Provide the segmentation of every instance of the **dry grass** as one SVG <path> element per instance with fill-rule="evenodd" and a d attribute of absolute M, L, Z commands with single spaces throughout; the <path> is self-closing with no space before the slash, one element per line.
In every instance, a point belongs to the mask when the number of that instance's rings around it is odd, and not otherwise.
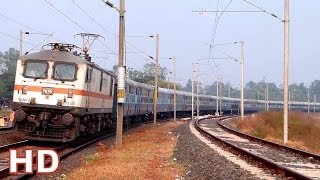
<path fill-rule="evenodd" d="M 295 112 L 289 112 L 289 140 L 288 145 L 294 147 L 299 148 L 317 153 L 320 153 L 320 145 L 319 141 L 320 137 L 320 125 L 317 120 L 313 117 L 309 115 L 303 113 Z M 238 128 L 243 132 L 253 135 L 260 138 L 273 141 L 278 143 L 282 143 L 283 135 L 283 112 L 262 112 L 251 117 L 248 117 L 243 120 L 238 120 L 235 125 Z"/>
<path fill-rule="evenodd" d="M 139 131 L 124 137 L 124 145 L 119 149 L 112 147 L 109 149 L 104 145 L 100 144 L 97 148 L 99 152 L 86 158 L 86 163 L 82 165 L 76 170 L 67 175 L 67 179 L 148 179 L 174 179 L 183 175 L 185 170 L 175 162 L 172 156 L 176 142 L 176 137 L 170 133 L 174 129 L 182 123 L 174 123 L 170 122 L 168 123 L 164 123 L 157 127 L 152 128 L 152 125 L 146 125 L 139 130 Z"/>
<path fill-rule="evenodd" d="M 11 109 L 6 109 L 4 110 L 0 110 L 0 117 L 2 117 L 9 116 L 12 111 Z"/>

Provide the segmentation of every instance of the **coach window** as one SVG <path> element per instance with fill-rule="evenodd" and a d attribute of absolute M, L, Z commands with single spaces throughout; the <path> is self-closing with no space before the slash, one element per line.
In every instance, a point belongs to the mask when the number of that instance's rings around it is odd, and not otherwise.
<path fill-rule="evenodd" d="M 134 94 L 134 87 L 133 86 L 129 86 L 129 92 L 130 94 Z"/>

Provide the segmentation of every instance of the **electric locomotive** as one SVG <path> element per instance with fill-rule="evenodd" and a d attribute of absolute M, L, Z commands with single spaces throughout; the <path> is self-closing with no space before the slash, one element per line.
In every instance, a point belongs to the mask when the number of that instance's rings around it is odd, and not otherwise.
<path fill-rule="evenodd" d="M 34 53 L 21 56 L 17 62 L 16 76 L 15 80 L 13 102 L 12 107 L 15 112 L 14 118 L 15 124 L 19 131 L 25 133 L 28 139 L 48 141 L 67 142 L 73 140 L 82 134 L 85 134 L 98 132 L 107 127 L 111 127 L 113 123 L 112 118 L 114 92 L 116 77 L 112 72 L 103 69 L 91 62 L 90 57 L 86 54 L 83 56 L 72 50 L 78 47 L 70 44 L 52 43 L 47 46 L 51 48 Z"/>

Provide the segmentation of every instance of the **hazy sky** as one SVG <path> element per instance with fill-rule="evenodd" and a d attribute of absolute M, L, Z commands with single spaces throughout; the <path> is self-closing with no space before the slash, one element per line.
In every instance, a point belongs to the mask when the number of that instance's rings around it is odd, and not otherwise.
<path fill-rule="evenodd" d="M 209 45 L 212 35 L 216 13 L 202 15 L 191 11 L 196 10 L 216 10 L 219 1 L 218 9 L 223 10 L 230 1 L 226 0 L 157 0 L 127 0 L 126 5 L 126 35 L 131 36 L 145 36 L 160 33 L 160 64 L 172 71 L 172 62 L 167 58 L 175 56 L 177 60 L 178 79 L 184 84 L 191 75 L 191 65 L 196 59 L 209 58 Z M 283 23 L 277 19 L 265 13 L 224 13 L 219 21 L 215 40 L 215 44 L 227 43 L 241 40 L 245 42 L 245 83 L 250 80 L 259 81 L 265 78 L 270 81 L 282 84 L 283 78 Z M 320 34 L 320 28 L 319 13 L 320 1 L 311 0 L 307 1 L 291 1 L 290 10 L 290 82 L 302 82 L 309 83 L 315 79 L 320 79 L 319 72 Z M 111 53 L 118 52 L 116 37 L 118 33 L 118 12 L 106 6 L 99 0 L 47 0 L 90 33 L 96 33 L 105 37 L 105 41 L 96 42 L 91 50 L 94 62 L 109 69 L 117 62 L 117 57 Z M 65 17 L 52 7 L 44 0 L 11 0 L 2 2 L 0 9 L 0 13 L 21 23 L 44 33 L 54 33 L 54 37 L 47 40 L 44 44 L 53 41 L 72 43 L 81 46 L 80 40 L 72 37 L 77 33 L 85 31 Z M 210 66 L 207 60 L 201 61 L 201 81 L 206 84 L 212 83 L 216 79 L 216 74 L 221 74 L 224 81 L 229 81 L 235 85 L 239 84 L 240 76 L 240 65 L 232 60 L 222 59 L 217 59 L 218 68 L 212 67 L 215 63 L 211 59 Z M 148 62 L 146 54 L 154 56 L 155 52 L 155 40 L 147 37 L 127 37 L 128 42 L 136 47 L 127 46 L 127 66 L 141 70 L 144 63 Z M 0 32 L 19 38 L 19 30 L 35 32 L 0 16 Z M 277 15 L 283 19 L 283 1 L 275 0 L 248 0 Z M 0 34 L 0 51 L 4 51 L 11 47 L 19 48 L 19 41 Z M 224 46 L 216 47 L 239 60 L 240 57 L 240 44 Z M 241 0 L 233 0 L 227 10 L 258 10 Z M 48 37 L 37 35 L 25 35 L 25 41 L 36 45 Z M 99 25 L 78 8 L 77 4 L 97 21 Z M 212 56 L 219 58 L 226 57 L 215 50 Z M 24 51 L 28 51 L 34 47 L 24 42 Z M 113 0 L 114 5 L 118 5 L 119 1 Z"/>

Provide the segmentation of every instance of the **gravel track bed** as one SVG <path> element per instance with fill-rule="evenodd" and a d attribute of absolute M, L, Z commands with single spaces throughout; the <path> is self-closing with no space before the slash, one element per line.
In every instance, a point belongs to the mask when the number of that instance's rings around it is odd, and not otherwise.
<path fill-rule="evenodd" d="M 178 162 L 185 166 L 187 172 L 184 178 L 187 179 L 257 179 L 247 172 L 243 170 L 237 165 L 227 160 L 225 157 L 221 156 L 205 144 L 199 140 L 196 136 L 191 133 L 189 127 L 189 123 L 186 123 L 175 130 L 174 133 L 178 138 L 176 148 L 174 154 L 174 158 L 176 158 Z"/>
<path fill-rule="evenodd" d="M 284 149 L 279 149 L 267 144 L 262 144 L 258 142 L 254 142 L 229 133 L 225 133 L 217 123 L 217 120 L 208 119 L 208 120 L 201 121 L 201 126 L 202 126 L 211 133 L 217 134 L 221 138 L 231 143 L 236 145 L 241 148 L 248 150 L 268 159 L 272 160 L 277 163 L 294 169 L 305 173 L 303 174 L 313 176 L 319 178 L 320 166 L 320 162 L 311 158 L 303 158 L 296 153 L 291 152 Z M 304 172 L 304 167 L 310 167 L 306 171 L 310 173 Z M 314 175 L 310 175 L 311 172 Z"/>

